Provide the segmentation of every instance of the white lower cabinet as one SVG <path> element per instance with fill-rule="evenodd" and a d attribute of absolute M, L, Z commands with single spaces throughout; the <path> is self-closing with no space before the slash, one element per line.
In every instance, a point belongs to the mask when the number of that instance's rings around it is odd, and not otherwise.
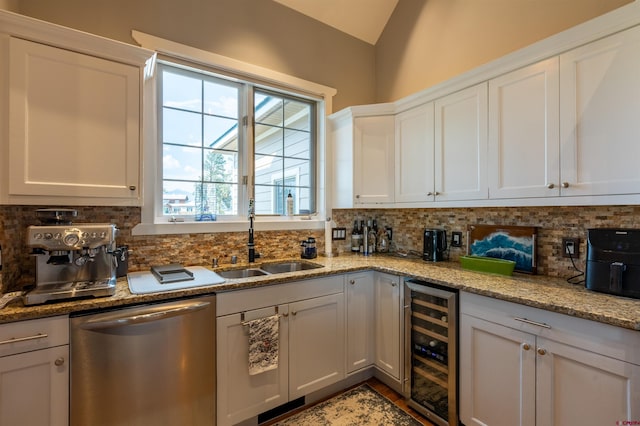
<path fill-rule="evenodd" d="M 369 271 L 345 275 L 346 284 L 345 288 L 347 309 L 346 332 L 347 374 L 369 367 L 374 363 L 375 326 L 374 321 L 374 273 Z"/>
<path fill-rule="evenodd" d="M 573 424 L 588 425 L 623 424 L 615 422 L 634 421 L 640 417 L 640 338 L 637 332 L 603 324 L 475 295 L 462 292 L 461 298 L 460 343 L 460 418 L 465 425 L 511 426 L 516 425 L 554 425 Z"/>
<path fill-rule="evenodd" d="M 374 284 L 375 291 L 374 300 L 375 334 L 375 366 L 399 383 L 402 379 L 401 374 L 403 370 L 401 363 L 402 358 L 402 319 L 403 311 L 401 307 L 401 278 L 390 274 L 376 272 Z"/>
<path fill-rule="evenodd" d="M 23 425 L 38 426 L 67 426 L 69 418 L 69 352 L 68 317 L 59 317 L 19 322 L 0 325 L 0 426 L 19 426 Z"/>
<path fill-rule="evenodd" d="M 217 294 L 217 422 L 219 426 L 236 424 L 292 400 L 318 390 L 343 379 L 345 374 L 345 334 L 343 276 L 327 277 L 258 288 L 221 293 Z M 248 327 L 244 324 L 248 321 L 275 315 L 279 315 L 279 361 L 276 369 L 253 375 L 248 374 Z"/>

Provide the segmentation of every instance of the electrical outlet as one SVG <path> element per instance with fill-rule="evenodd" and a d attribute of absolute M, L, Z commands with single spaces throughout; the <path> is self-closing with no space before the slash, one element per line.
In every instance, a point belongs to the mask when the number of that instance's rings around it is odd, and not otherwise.
<path fill-rule="evenodd" d="M 452 236 L 451 245 L 453 247 L 461 247 L 462 245 L 462 232 L 452 232 Z"/>
<path fill-rule="evenodd" d="M 576 259 L 579 258 L 579 244 L 580 238 L 562 238 L 562 253 L 563 257 L 568 258 L 572 258 Z"/>

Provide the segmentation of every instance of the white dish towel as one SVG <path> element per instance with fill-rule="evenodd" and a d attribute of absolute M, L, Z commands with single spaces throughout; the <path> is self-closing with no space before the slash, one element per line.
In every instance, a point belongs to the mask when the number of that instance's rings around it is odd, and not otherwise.
<path fill-rule="evenodd" d="M 279 341 L 279 315 L 272 316 L 249 321 L 245 324 L 249 327 L 249 347 L 248 351 L 249 371 L 249 375 L 255 375 L 278 368 Z"/>

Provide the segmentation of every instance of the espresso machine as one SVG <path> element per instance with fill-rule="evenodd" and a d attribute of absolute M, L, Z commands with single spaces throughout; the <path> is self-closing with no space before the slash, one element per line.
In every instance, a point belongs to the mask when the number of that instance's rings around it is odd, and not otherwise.
<path fill-rule="evenodd" d="M 36 280 L 35 287 L 23 296 L 24 305 L 34 305 L 60 299 L 70 299 L 90 296 L 94 297 L 109 296 L 115 294 L 117 260 L 116 240 L 117 229 L 114 224 L 103 223 L 91 224 L 84 223 L 78 224 L 55 222 L 29 226 L 27 232 L 27 244 L 36 260 Z"/>

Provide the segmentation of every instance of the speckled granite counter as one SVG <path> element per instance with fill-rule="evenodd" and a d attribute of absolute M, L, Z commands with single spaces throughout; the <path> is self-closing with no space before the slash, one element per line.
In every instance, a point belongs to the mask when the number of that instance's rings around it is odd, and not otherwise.
<path fill-rule="evenodd" d="M 53 303 L 24 308 L 20 302 L 11 304 L 0 311 L 0 323 L 129 305 L 196 295 L 277 284 L 289 281 L 334 274 L 339 274 L 370 269 L 408 277 L 422 279 L 474 293 L 630 329 L 640 331 L 640 300 L 631 299 L 591 292 L 580 285 L 572 285 L 561 279 L 543 276 L 532 276 L 515 274 L 513 278 L 462 270 L 457 262 L 428 263 L 421 260 L 404 259 L 388 256 L 375 256 L 369 257 L 347 255 L 331 258 L 318 257 L 313 262 L 323 264 L 325 268 L 239 279 L 228 279 L 221 285 L 141 295 L 130 294 L 126 279 L 119 279 L 115 296 Z M 220 271 L 232 265 L 221 265 Z"/>

